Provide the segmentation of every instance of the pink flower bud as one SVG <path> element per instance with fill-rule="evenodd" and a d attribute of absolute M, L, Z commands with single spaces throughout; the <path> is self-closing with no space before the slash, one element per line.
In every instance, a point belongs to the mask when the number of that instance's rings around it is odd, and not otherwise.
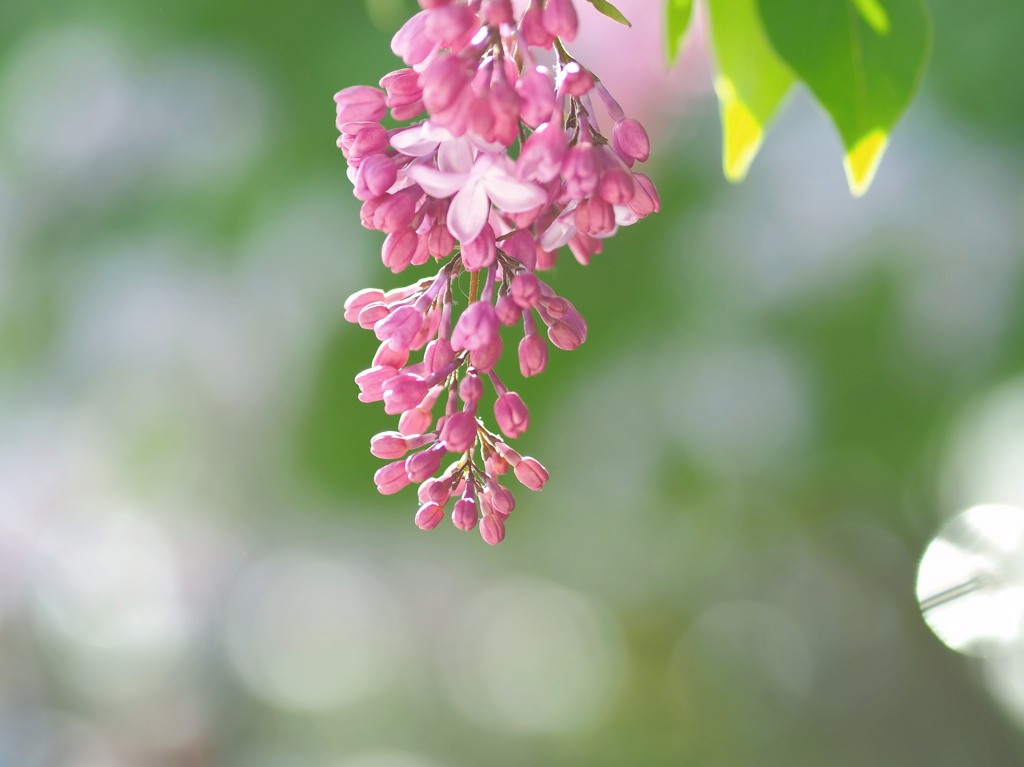
<path fill-rule="evenodd" d="M 420 483 L 436 474 L 446 450 L 441 446 L 436 446 L 410 456 L 405 460 L 405 467 L 411 482 Z"/>
<path fill-rule="evenodd" d="M 354 192 L 355 197 L 363 201 L 384 195 L 395 183 L 397 179 L 398 170 L 394 161 L 384 154 L 373 154 L 366 158 L 360 165 L 357 171 Z"/>
<path fill-rule="evenodd" d="M 518 437 L 527 430 L 529 422 L 529 413 L 525 404 L 516 392 L 507 392 L 496 399 L 494 408 L 495 416 L 501 431 L 508 437 L 513 439 Z"/>
<path fill-rule="evenodd" d="M 408 20 L 396 33 L 392 38 L 391 47 L 396 56 L 400 57 L 406 65 L 412 67 L 424 61 L 430 54 L 434 47 L 434 42 L 426 34 L 426 25 L 429 11 L 421 11 Z"/>
<path fill-rule="evenodd" d="M 538 491 L 542 489 L 549 479 L 549 475 L 546 469 L 535 459 L 531 457 L 525 456 L 514 466 L 514 473 L 518 480 L 526 487 L 531 490 Z"/>
<path fill-rule="evenodd" d="M 529 126 L 535 129 L 551 120 L 556 106 L 556 97 L 553 84 L 548 69 L 544 67 L 538 67 L 524 73 L 515 86 L 521 98 L 521 119 Z"/>
<path fill-rule="evenodd" d="M 546 49 L 551 49 L 553 42 L 553 37 L 543 24 L 543 10 L 538 0 L 533 0 L 530 7 L 523 16 L 520 23 L 520 33 L 523 40 L 530 46 Z"/>
<path fill-rule="evenodd" d="M 364 329 L 372 329 L 376 323 L 388 315 L 389 311 L 387 305 L 381 302 L 374 302 L 365 305 L 359 311 L 357 317 L 358 324 Z"/>
<path fill-rule="evenodd" d="M 548 358 L 548 349 L 547 344 L 541 335 L 535 333 L 525 335 L 518 346 L 518 355 L 521 374 L 525 377 L 530 377 L 539 374 L 545 370 Z"/>
<path fill-rule="evenodd" d="M 408 485 L 410 481 L 406 473 L 404 461 L 396 461 L 377 470 L 374 476 L 374 481 L 379 492 L 384 495 L 391 495 L 398 492 Z"/>
<path fill-rule="evenodd" d="M 464 453 L 471 449 L 476 439 L 478 426 L 473 412 L 459 411 L 446 418 L 445 423 L 440 435 L 440 440 L 448 451 L 454 453 Z"/>
<path fill-rule="evenodd" d="M 521 179 L 545 183 L 552 181 L 559 176 L 569 149 L 565 133 L 557 124 L 545 123 L 530 136 L 525 143 L 516 165 L 516 172 Z"/>
<path fill-rule="evenodd" d="M 422 505 L 417 512 L 414 519 L 415 524 L 422 530 L 432 530 L 439 524 L 444 517 L 444 510 L 442 506 L 437 503 L 429 502 Z"/>
<path fill-rule="evenodd" d="M 426 396 L 428 388 L 423 379 L 411 374 L 400 374 L 385 382 L 383 388 L 383 397 L 385 405 L 385 413 L 389 415 L 396 415 L 416 407 Z"/>
<path fill-rule="evenodd" d="M 495 262 L 496 252 L 495 234 L 490 224 L 485 224 L 480 234 L 473 240 L 467 243 L 463 243 L 462 250 L 463 265 L 466 271 L 472 272 L 489 267 Z"/>
<path fill-rule="evenodd" d="M 393 71 L 384 76 L 380 81 L 380 86 L 385 89 L 387 95 L 386 104 L 389 108 L 402 107 L 421 101 L 422 97 L 422 90 L 419 84 L 419 74 L 410 68 L 406 68 Z"/>
<path fill-rule="evenodd" d="M 497 336 L 489 343 L 477 346 L 470 351 L 470 359 L 473 365 L 478 371 L 486 373 L 492 370 L 499 360 L 502 354 L 503 344 L 502 340 L 500 336 Z"/>
<path fill-rule="evenodd" d="M 574 199 L 581 200 L 590 196 L 596 189 L 599 181 L 600 169 L 595 149 L 592 144 L 579 144 L 569 150 L 562 168 L 562 173 L 565 179 L 565 194 Z"/>
<path fill-rule="evenodd" d="M 350 164 L 356 165 L 367 156 L 384 152 L 388 147 L 390 142 L 387 132 L 380 124 L 373 122 L 350 122 L 341 126 L 342 133 L 341 146 L 347 153 Z"/>
<path fill-rule="evenodd" d="M 385 366 L 375 366 L 356 374 L 355 381 L 360 390 L 359 400 L 363 402 L 375 402 L 383 399 L 384 383 L 398 375 L 399 371 L 393 367 Z"/>
<path fill-rule="evenodd" d="M 435 306 L 427 312 L 420 330 L 410 343 L 409 349 L 417 350 L 423 348 L 428 342 L 432 338 L 437 334 L 442 314 L 441 309 Z M 421 238 L 421 245 L 424 238 Z"/>
<path fill-rule="evenodd" d="M 505 24 L 512 24 L 514 21 L 513 9 L 511 0 L 483 0 L 481 7 L 480 13 L 484 23 L 493 26 L 497 26 Z"/>
<path fill-rule="evenodd" d="M 374 288 L 368 288 L 359 291 L 351 295 L 344 303 L 344 317 L 346 321 L 353 323 L 357 321 L 360 311 L 366 306 L 370 304 L 381 302 L 384 298 L 384 294 L 381 290 Z M 383 307 L 386 312 L 386 307 Z"/>
<path fill-rule="evenodd" d="M 481 300 L 472 303 L 464 310 L 457 323 L 451 338 L 452 347 L 457 351 L 466 349 L 473 350 L 493 343 L 496 339 L 500 341 L 499 332 L 499 322 L 494 307 L 486 301 Z"/>
<path fill-rule="evenodd" d="M 491 85 L 488 94 L 491 110 L 497 118 L 512 118 L 517 125 L 521 107 L 521 99 L 514 87 L 504 80 L 496 79 Z"/>
<path fill-rule="evenodd" d="M 373 358 L 373 366 L 388 366 L 399 369 L 405 366 L 408 360 L 409 354 L 408 350 L 398 350 L 392 349 L 390 345 L 385 342 L 380 345 Z"/>
<path fill-rule="evenodd" d="M 389 233 L 397 232 L 408 228 L 415 216 L 416 210 L 416 204 L 420 195 L 418 188 L 410 188 L 396 193 L 384 195 L 378 199 L 373 216 L 373 228 Z"/>
<path fill-rule="evenodd" d="M 495 118 L 491 110 L 487 99 L 483 97 L 478 97 L 473 99 L 466 115 L 468 131 L 481 136 L 490 136 L 495 122 Z"/>
<path fill-rule="evenodd" d="M 602 252 L 602 240 L 595 238 L 583 233 L 577 233 L 568 243 L 570 250 L 579 263 L 584 265 L 588 265 L 593 255 Z"/>
<path fill-rule="evenodd" d="M 579 231 L 591 235 L 599 235 L 613 232 L 616 226 L 614 211 L 611 205 L 599 196 L 578 203 L 574 217 L 576 226 Z"/>
<path fill-rule="evenodd" d="M 374 436 L 370 442 L 370 450 L 371 454 L 378 458 L 385 459 L 393 459 L 402 458 L 407 453 L 409 448 L 404 437 L 398 432 L 390 431 L 380 433 Z"/>
<path fill-rule="evenodd" d="M 513 299 L 511 295 L 506 294 L 499 297 L 495 305 L 495 308 L 499 321 L 502 325 L 509 326 L 516 324 L 522 316 L 522 310 L 518 307 Z"/>
<path fill-rule="evenodd" d="M 554 37 L 559 37 L 568 42 L 573 40 L 577 34 L 578 24 L 578 18 L 572 0 L 548 0 L 543 13 L 543 23 L 546 30 Z"/>
<path fill-rule="evenodd" d="M 424 322 L 424 317 L 415 307 L 407 305 L 398 308 L 376 324 L 373 329 L 379 341 L 388 341 L 392 348 L 398 350 L 410 348 L 412 340 L 420 330 Z"/>
<path fill-rule="evenodd" d="M 489 107 L 495 122 L 486 138 L 491 141 L 499 143 L 504 146 L 511 146 L 519 138 L 520 116 L 520 99 L 513 87 L 507 83 L 500 80 L 492 84 L 488 96 Z"/>
<path fill-rule="evenodd" d="M 491 507 L 494 513 L 507 518 L 515 508 L 515 500 L 513 495 L 510 491 L 503 487 L 495 479 L 489 478 L 487 485 L 487 493 Z"/>
<path fill-rule="evenodd" d="M 504 522 L 501 517 L 495 514 L 488 514 L 482 517 L 480 524 L 480 534 L 484 541 L 490 545 L 495 546 L 502 542 L 505 536 L 505 527 Z"/>
<path fill-rule="evenodd" d="M 541 299 L 541 282 L 533 273 L 525 272 L 516 275 L 512 280 L 510 293 L 515 303 L 523 309 L 529 309 L 537 306 Z"/>
<path fill-rule="evenodd" d="M 620 166 L 607 169 L 602 175 L 599 187 L 600 197 L 611 205 L 626 205 L 635 195 L 635 186 L 632 173 L 625 166 Z M 602 231 L 611 231 L 610 228 Z"/>
<path fill-rule="evenodd" d="M 424 112 L 425 106 L 423 100 L 418 100 L 408 104 L 399 106 L 392 107 L 391 115 L 394 120 L 398 122 L 404 122 L 412 119 Z"/>
<path fill-rule="evenodd" d="M 650 154 L 650 141 L 647 133 L 641 123 L 634 119 L 625 118 L 616 122 L 613 128 L 612 145 L 616 152 L 631 165 L 633 161 L 646 162 Z"/>
<path fill-rule="evenodd" d="M 436 224 L 430 229 L 428 236 L 428 248 L 430 255 L 437 259 L 441 259 L 446 257 L 454 250 L 456 243 L 454 236 L 449 231 L 444 223 Z"/>
<path fill-rule="evenodd" d="M 374 219 L 377 209 L 383 201 L 388 198 L 385 196 L 364 201 L 360 211 L 360 222 L 363 227 L 369 229 L 374 229 Z"/>
<path fill-rule="evenodd" d="M 575 62 L 570 62 L 561 71 L 559 92 L 579 98 L 587 94 L 594 86 L 594 79 L 592 74 Z"/>
<path fill-rule="evenodd" d="M 412 229 L 405 228 L 388 234 L 382 245 L 381 252 L 381 258 L 384 265 L 394 273 L 399 273 L 409 266 L 412 262 L 419 246 L 419 237 Z"/>
<path fill-rule="evenodd" d="M 470 374 L 462 378 L 459 387 L 459 396 L 468 408 L 474 408 L 483 395 L 483 385 L 479 376 Z"/>
<path fill-rule="evenodd" d="M 438 338 L 428 344 L 424 357 L 425 368 L 428 374 L 433 374 L 440 370 L 454 360 L 455 354 L 447 340 L 442 338 Z"/>
<path fill-rule="evenodd" d="M 480 25 L 477 16 L 468 6 L 450 4 L 436 10 L 428 17 L 426 25 L 426 34 L 436 43 L 455 52 L 461 50 L 472 37 Z"/>
<path fill-rule="evenodd" d="M 371 86 L 357 85 L 342 90 L 335 94 L 334 99 L 336 103 L 337 115 L 337 123 L 341 125 L 348 122 L 361 121 L 379 122 L 386 114 L 385 92 Z"/>
<path fill-rule="evenodd" d="M 654 185 L 649 177 L 641 173 L 635 173 L 634 178 L 636 194 L 629 204 L 630 209 L 638 216 L 643 217 L 659 211 L 661 207 L 660 198 Z"/>
<path fill-rule="evenodd" d="M 457 528 L 465 531 L 469 531 L 476 527 L 478 519 L 478 514 L 475 501 L 469 495 L 464 495 L 456 504 L 453 511 L 452 518 L 453 523 Z"/>
<path fill-rule="evenodd" d="M 501 246 L 506 255 L 518 261 L 528 270 L 532 271 L 535 267 L 537 256 L 537 244 L 532 234 L 525 230 L 519 230 L 503 241 Z"/>
<path fill-rule="evenodd" d="M 423 88 L 423 100 L 428 110 L 432 115 L 444 111 L 453 105 L 470 83 L 471 74 L 466 62 L 458 56 L 444 55 L 435 59 L 421 75 L 420 82 Z"/>
<path fill-rule="evenodd" d="M 548 336 L 551 341 L 557 348 L 568 351 L 578 348 L 585 341 L 585 336 L 581 336 L 574 327 L 563 321 L 557 321 L 548 327 Z"/>
<path fill-rule="evenodd" d="M 419 406 L 401 413 L 399 424 L 399 432 L 404 435 L 413 435 L 422 434 L 428 432 L 433 421 L 433 416 L 429 408 Z"/>
<path fill-rule="evenodd" d="M 439 505 L 443 507 L 449 500 L 452 492 L 451 482 L 441 479 L 431 478 L 422 483 L 418 490 L 418 497 L 420 501 L 424 503 L 431 502 Z"/>

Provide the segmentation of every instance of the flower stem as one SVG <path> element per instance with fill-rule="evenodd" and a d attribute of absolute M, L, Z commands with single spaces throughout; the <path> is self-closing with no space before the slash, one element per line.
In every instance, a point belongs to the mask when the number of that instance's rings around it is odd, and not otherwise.
<path fill-rule="evenodd" d="M 475 271 L 471 274 L 469 302 L 472 303 L 478 300 L 479 284 L 479 272 Z"/>

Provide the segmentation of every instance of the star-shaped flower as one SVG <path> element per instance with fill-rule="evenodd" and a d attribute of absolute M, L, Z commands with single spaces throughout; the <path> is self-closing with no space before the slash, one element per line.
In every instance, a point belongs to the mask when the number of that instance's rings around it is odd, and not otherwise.
<path fill-rule="evenodd" d="M 480 234 L 489 217 L 492 204 L 505 213 L 522 213 L 532 210 L 547 201 L 548 195 L 543 189 L 531 183 L 518 180 L 515 176 L 513 163 L 509 158 L 481 152 L 473 159 L 470 151 L 444 152 L 443 144 L 438 151 L 438 167 L 414 164 L 406 170 L 407 176 L 418 184 L 430 195 L 438 199 L 452 198 L 447 217 L 448 230 L 462 242 L 470 242 Z"/>

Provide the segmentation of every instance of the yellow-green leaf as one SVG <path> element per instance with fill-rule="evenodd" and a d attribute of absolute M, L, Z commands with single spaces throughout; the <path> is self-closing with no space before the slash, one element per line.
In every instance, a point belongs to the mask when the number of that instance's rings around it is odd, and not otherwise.
<path fill-rule="evenodd" d="M 744 178 L 762 143 L 765 130 L 794 81 L 791 71 L 777 56 L 769 43 L 761 24 L 755 0 L 708 0 L 712 40 L 717 64 L 715 87 L 719 102 L 723 131 L 723 166 L 726 177 L 734 182 Z"/>
<path fill-rule="evenodd" d="M 844 164 L 852 194 L 859 196 L 868 190 L 889 141 L 889 135 L 916 91 L 930 48 L 930 24 L 924 0 L 757 0 L 764 28 L 780 58 L 805 82 L 830 115 L 841 136 L 846 153 Z"/>
<path fill-rule="evenodd" d="M 611 19 L 628 27 L 632 26 L 624 14 L 608 0 L 587 0 L 596 10 Z"/>
<path fill-rule="evenodd" d="M 665 22 L 667 59 L 670 65 L 676 61 L 692 17 L 693 9 L 693 0 L 666 0 L 666 18 Z"/>

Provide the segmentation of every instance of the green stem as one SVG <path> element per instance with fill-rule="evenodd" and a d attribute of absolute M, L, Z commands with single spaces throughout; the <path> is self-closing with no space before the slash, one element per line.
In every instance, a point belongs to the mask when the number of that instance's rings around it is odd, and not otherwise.
<path fill-rule="evenodd" d="M 563 66 L 574 61 L 574 60 L 568 53 L 560 39 L 561 38 L 556 37 L 553 42 L 557 53 L 559 62 Z"/>

